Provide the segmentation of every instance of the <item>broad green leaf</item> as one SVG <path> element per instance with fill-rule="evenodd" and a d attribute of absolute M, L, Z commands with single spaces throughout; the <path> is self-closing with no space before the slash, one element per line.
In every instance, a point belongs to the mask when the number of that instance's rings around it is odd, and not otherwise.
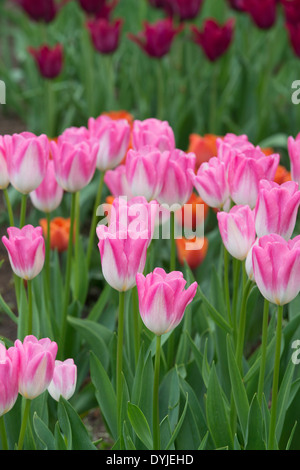
<path fill-rule="evenodd" d="M 256 394 L 255 394 L 250 405 L 248 417 L 247 430 L 245 446 L 245 450 L 266 450 L 266 445 L 264 439 L 264 432 L 265 434 L 264 425 L 264 420 L 260 406 Z"/>
<path fill-rule="evenodd" d="M 180 418 L 172 434 L 171 438 L 168 443 L 165 450 L 169 450 L 171 446 L 174 442 L 180 430 L 184 420 L 186 413 L 188 405 L 188 394 L 186 394 L 186 400 L 184 408 Z"/>
<path fill-rule="evenodd" d="M 39 416 L 35 413 L 34 412 L 33 419 L 33 423 L 34 429 L 38 437 L 43 444 L 45 450 L 55 450 L 55 439 L 49 428 Z"/>
<path fill-rule="evenodd" d="M 97 301 L 89 313 L 87 317 L 88 320 L 96 322 L 98 321 L 111 295 L 112 291 L 112 287 L 107 283 L 106 283 L 104 288 L 99 297 Z"/>
<path fill-rule="evenodd" d="M 149 450 L 153 448 L 153 441 L 149 425 L 144 414 L 138 406 L 133 404 L 129 402 L 128 405 L 128 416 L 131 424 L 136 434 L 139 438 Z"/>
<path fill-rule="evenodd" d="M 278 442 L 279 442 L 284 423 L 290 397 L 291 388 L 295 367 L 292 361 L 289 362 L 279 388 L 277 408 L 277 413 L 276 436 Z"/>

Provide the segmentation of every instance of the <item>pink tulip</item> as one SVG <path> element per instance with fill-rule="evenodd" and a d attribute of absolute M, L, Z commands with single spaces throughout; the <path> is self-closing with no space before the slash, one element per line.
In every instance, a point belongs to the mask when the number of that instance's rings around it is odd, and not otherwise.
<path fill-rule="evenodd" d="M 295 140 L 292 136 L 288 137 L 288 142 L 287 142 L 289 158 L 290 160 L 291 174 L 292 180 L 300 184 L 300 133 L 296 136 Z"/>
<path fill-rule="evenodd" d="M 137 273 L 136 280 L 138 292 L 140 313 L 143 321 L 147 328 L 154 333 L 159 336 L 172 330 L 179 325 L 183 317 L 186 307 L 193 299 L 196 293 L 197 287 L 197 283 L 195 282 L 185 290 L 186 282 L 181 271 L 174 271 L 168 274 L 161 268 L 155 268 L 153 272 L 149 274 L 145 277 L 142 273 Z"/>
<path fill-rule="evenodd" d="M 0 341 L 0 417 L 12 409 L 18 397 L 18 388 L 19 366 L 19 358 L 16 350 L 13 346 L 7 350 L 5 346 Z"/>
<path fill-rule="evenodd" d="M 259 182 L 261 179 L 274 180 L 275 175 L 279 162 L 280 158 L 279 154 L 275 154 L 266 156 L 259 147 L 253 147 L 246 148 L 241 152 L 237 152 L 230 161 L 228 168 L 228 179 L 231 197 L 234 202 L 239 205 L 249 205 L 252 209 L 256 205 L 258 194 Z"/>
<path fill-rule="evenodd" d="M 149 147 L 147 146 L 138 151 L 130 149 L 127 154 L 126 161 L 126 174 L 130 189 L 133 196 L 144 196 L 149 201 L 157 198 L 162 189 L 164 181 L 164 175 L 166 171 L 170 156 L 170 152 L 166 151 L 162 153 L 154 147 Z"/>
<path fill-rule="evenodd" d="M 39 210 L 44 212 L 49 213 L 53 211 L 58 208 L 62 200 L 64 192 L 62 188 L 58 184 L 55 176 L 54 165 L 53 160 L 49 160 L 46 175 L 44 179 L 38 188 L 34 191 L 30 193 L 31 201 L 35 208 Z"/>
<path fill-rule="evenodd" d="M 63 139 L 58 138 L 58 142 L 51 141 L 51 151 L 53 156 L 55 173 L 58 184 L 66 191 L 72 193 L 79 191 L 88 185 L 94 175 L 96 168 L 96 161 L 98 149 L 97 144 L 92 144 L 86 141 L 82 141 L 81 143 L 73 144 Z"/>
<path fill-rule="evenodd" d="M 2 190 L 7 188 L 9 184 L 9 178 L 8 174 L 6 158 L 6 154 L 3 141 L 3 137 L 1 135 L 0 138 L 0 189 L 2 189 Z"/>
<path fill-rule="evenodd" d="M 136 282 L 136 274 L 144 270 L 146 260 L 149 234 L 148 230 L 144 230 L 144 232 L 140 232 L 139 237 L 136 236 L 136 232 L 125 228 L 116 231 L 114 225 L 107 227 L 104 225 L 99 225 L 96 230 L 99 241 L 98 246 L 100 253 L 103 275 L 105 279 L 112 287 L 118 291 L 123 292 L 128 290 L 135 286 Z"/>
<path fill-rule="evenodd" d="M 83 142 L 83 141 L 88 142 L 90 139 L 90 133 L 86 126 L 81 126 L 79 127 L 73 126 L 70 127 L 65 129 L 62 133 L 59 138 L 60 141 L 66 141 L 74 145 Z"/>
<path fill-rule="evenodd" d="M 53 376 L 52 380 L 48 387 L 48 391 L 54 400 L 59 401 L 61 395 L 64 399 L 68 400 L 72 397 L 75 391 L 77 380 L 77 367 L 74 363 L 74 359 L 67 359 L 64 361 L 55 360 L 55 364 Z"/>
<path fill-rule="evenodd" d="M 217 214 L 218 224 L 223 243 L 228 252 L 235 258 L 241 260 L 245 260 L 252 245 L 255 241 L 256 235 L 255 228 L 254 213 L 248 206 L 236 205 L 228 212 L 220 212 Z"/>
<path fill-rule="evenodd" d="M 256 238 L 256 239 L 248 253 L 245 262 L 245 269 L 249 279 L 253 281 L 254 281 L 253 265 L 252 258 L 253 247 L 261 244 L 263 247 L 266 242 L 276 241 L 275 242 L 281 241 L 282 237 L 276 233 L 272 233 L 267 236 L 264 236 L 260 238 Z"/>
<path fill-rule="evenodd" d="M 120 165 L 113 170 L 109 170 L 105 172 L 104 181 L 111 193 L 115 197 L 124 196 L 129 198 L 129 199 L 133 197 L 130 188 L 127 178 L 126 173 L 126 165 Z"/>
<path fill-rule="evenodd" d="M 166 150 L 175 150 L 175 140 L 174 133 L 172 129 L 167 121 L 161 121 L 154 118 L 150 118 L 143 121 L 135 120 L 133 124 L 132 139 L 133 150 L 141 150 L 145 146 L 150 146 L 155 147 L 162 152 Z"/>
<path fill-rule="evenodd" d="M 273 237 L 267 235 L 259 239 L 259 244 L 255 245 L 252 251 L 253 273 L 256 284 L 261 293 L 268 301 L 277 305 L 283 305 L 292 301 L 298 294 L 300 290 L 300 236 L 287 241 L 281 237 L 276 242 Z"/>
<path fill-rule="evenodd" d="M 36 277 L 41 271 L 43 267 L 45 259 L 45 245 L 42 231 L 42 227 L 34 227 L 31 225 L 26 225 L 21 229 L 14 227 L 9 227 L 7 230 L 9 237 L 3 236 L 2 241 L 7 250 L 12 269 L 17 276 L 26 280 L 30 280 Z"/>
<path fill-rule="evenodd" d="M 181 207 L 189 200 L 193 190 L 193 185 L 188 175 L 188 170 L 195 171 L 196 157 L 194 153 L 186 153 L 180 150 L 176 149 L 170 152 L 170 157 L 164 177 L 162 189 L 157 198 L 161 204 L 167 204 L 168 206 L 177 205 Z"/>
<path fill-rule="evenodd" d="M 96 165 L 99 170 L 104 171 L 117 167 L 125 157 L 129 144 L 131 133 L 131 127 L 127 120 L 123 119 L 114 120 L 107 116 L 101 115 L 96 119 L 90 118 L 88 122 L 88 126 L 90 133 L 90 138 L 98 143 L 97 165 Z"/>
<path fill-rule="evenodd" d="M 213 157 L 207 162 L 202 163 L 196 175 L 192 170 L 187 170 L 192 183 L 202 199 L 208 206 L 216 208 L 222 208 L 229 198 L 229 189 L 227 179 L 225 163 L 216 157 Z"/>
<path fill-rule="evenodd" d="M 3 139 L 4 149 L 6 153 L 7 170 L 8 172 L 9 180 L 16 190 L 23 194 L 28 194 L 40 185 L 46 174 L 47 166 L 49 158 L 49 141 L 46 135 L 37 136 L 29 132 L 22 132 L 24 133 L 9 135 L 5 135 Z"/>
<path fill-rule="evenodd" d="M 300 192 L 298 188 L 298 183 L 291 181 L 286 182 L 280 185 L 275 182 L 264 180 L 260 180 L 259 191 L 257 203 L 255 209 L 255 223 L 256 231 L 258 238 L 271 233 L 275 233 L 280 235 L 287 240 L 291 237 L 295 226 L 298 210 L 300 203 Z"/>
<path fill-rule="evenodd" d="M 24 397 L 32 400 L 44 392 L 48 387 L 53 377 L 56 356 L 58 348 L 56 342 L 51 341 L 49 338 L 44 338 L 39 340 L 33 335 L 25 336 L 23 343 L 18 339 L 15 342 L 15 346 L 19 354 L 19 393 Z"/>

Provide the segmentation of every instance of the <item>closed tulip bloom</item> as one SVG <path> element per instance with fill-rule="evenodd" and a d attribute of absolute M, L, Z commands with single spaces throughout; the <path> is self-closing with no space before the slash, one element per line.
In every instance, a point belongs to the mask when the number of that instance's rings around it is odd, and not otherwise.
<path fill-rule="evenodd" d="M 200 9 L 203 3 L 203 0 L 191 0 L 187 2 L 186 0 L 166 0 L 166 4 L 168 5 L 172 15 L 178 17 L 180 21 L 184 21 L 193 19 L 197 17 L 200 11 Z"/>
<path fill-rule="evenodd" d="M 257 237 L 251 248 L 248 253 L 245 262 L 245 269 L 249 279 L 255 282 L 254 278 L 253 267 L 252 257 L 253 247 L 257 245 L 262 246 L 263 246 L 267 243 L 269 243 L 272 241 L 276 242 L 277 241 L 281 242 L 283 238 L 279 235 L 275 233 L 272 233 L 267 236 L 263 236 L 260 238 Z"/>
<path fill-rule="evenodd" d="M 218 137 L 213 134 L 206 134 L 203 136 L 196 134 L 190 134 L 189 139 L 189 144 L 187 152 L 195 153 L 196 157 L 196 169 L 198 169 L 203 162 L 207 162 L 211 158 L 217 156 L 217 141 Z"/>
<path fill-rule="evenodd" d="M 50 221 L 50 250 L 56 250 L 60 253 L 66 251 L 67 251 L 70 234 L 70 227 L 71 223 L 70 218 L 66 219 L 62 217 L 56 217 Z M 42 228 L 45 240 L 49 237 L 48 231 L 48 226 L 47 219 L 40 219 L 39 223 Z M 73 238 L 75 238 L 75 230 L 74 228 Z"/>
<path fill-rule="evenodd" d="M 200 46 L 208 59 L 212 62 L 216 61 L 219 58 L 226 52 L 230 45 L 232 41 L 234 28 L 234 19 L 230 19 L 223 25 L 218 24 L 215 20 L 210 18 L 205 20 L 202 30 L 199 29 L 195 26 L 191 26 L 191 30 L 193 35 L 194 42 Z"/>
<path fill-rule="evenodd" d="M 229 5 L 235 10 L 238 11 L 244 11 L 244 0 L 228 0 Z"/>
<path fill-rule="evenodd" d="M 105 172 L 104 181 L 111 193 L 114 197 L 125 196 L 129 198 L 129 199 L 133 197 L 130 188 L 127 178 L 126 173 L 126 165 L 120 165 L 113 170 L 109 170 Z"/>
<path fill-rule="evenodd" d="M 38 67 L 40 73 L 42 77 L 49 79 L 53 79 L 59 76 L 62 70 L 63 64 L 63 48 L 62 44 L 58 44 L 53 47 L 47 45 L 43 45 L 36 49 L 32 47 L 29 48 L 29 52 L 34 58 Z"/>
<path fill-rule="evenodd" d="M 182 26 L 175 27 L 171 18 L 166 18 L 158 20 L 154 23 L 144 22 L 144 30 L 135 35 L 133 34 L 128 34 L 129 39 L 136 43 L 147 55 L 153 58 L 160 58 L 168 54 L 171 48 L 174 39 L 177 34 L 182 30 Z"/>
<path fill-rule="evenodd" d="M 291 23 L 287 23 L 286 26 L 290 43 L 292 47 L 292 49 L 294 53 L 297 57 L 300 57 L 300 23 L 295 23 L 297 24 Z"/>
<path fill-rule="evenodd" d="M 36 277 L 41 271 L 44 265 L 45 257 L 45 245 L 41 227 L 34 227 L 31 225 L 26 225 L 21 229 L 14 227 L 9 227 L 7 230 L 9 238 L 5 236 L 2 237 L 2 241 L 7 250 L 12 269 L 17 276 L 26 280 L 30 280 Z"/>
<path fill-rule="evenodd" d="M 9 177 L 7 168 L 6 155 L 4 146 L 3 142 L 3 138 L 4 137 L 0 136 L 0 189 L 6 189 L 9 185 Z"/>
<path fill-rule="evenodd" d="M 176 149 L 170 152 L 170 157 L 164 177 L 163 185 L 157 199 L 161 204 L 166 204 L 169 206 L 177 205 L 181 207 L 189 200 L 193 190 L 193 185 L 188 174 L 188 170 L 195 171 L 196 157 L 194 153 L 186 153 L 178 149 Z"/>
<path fill-rule="evenodd" d="M 248 205 L 252 208 L 254 208 L 256 204 L 258 195 L 259 183 L 261 179 L 274 180 L 274 179 L 280 158 L 279 154 L 275 154 L 267 156 L 258 147 L 254 148 L 245 149 L 242 153 L 238 153 L 232 157 L 228 169 L 228 178 L 231 198 L 237 205 Z"/>
<path fill-rule="evenodd" d="M 224 163 L 216 157 L 213 157 L 207 162 L 202 163 L 196 174 L 189 169 L 188 173 L 195 188 L 202 199 L 208 206 L 216 208 L 222 208 L 230 196 L 226 173 L 226 167 Z"/>
<path fill-rule="evenodd" d="M 179 271 L 175 271 L 167 273 L 161 268 L 155 268 L 153 272 L 149 274 L 145 277 L 142 273 L 137 274 L 136 279 L 139 301 L 139 305 L 141 317 L 146 327 L 155 334 L 159 336 L 171 331 L 179 325 L 183 317 L 186 308 L 192 301 L 196 293 L 197 287 L 197 283 L 195 282 L 185 290 L 186 281 L 183 277 L 183 273 Z"/>
<path fill-rule="evenodd" d="M 148 243 L 148 229 L 141 233 L 136 238 L 136 232 L 126 229 L 115 230 L 114 224 L 107 227 L 104 225 L 99 225 L 96 230 L 99 241 L 98 247 L 100 253 L 103 276 L 110 286 L 120 292 L 127 291 L 136 285 L 136 274 L 144 270 L 146 260 Z"/>
<path fill-rule="evenodd" d="M 258 198 L 255 210 L 255 223 L 256 231 L 258 238 L 271 233 L 275 233 L 280 235 L 287 240 L 291 237 L 295 226 L 298 210 L 300 203 L 300 192 L 298 187 L 298 183 L 291 181 L 286 182 L 280 185 L 274 182 L 266 180 L 260 181 Z"/>
<path fill-rule="evenodd" d="M 295 24 L 295 25 L 300 22 L 300 0 L 280 0 L 281 5 L 282 4 L 284 11 L 286 21 L 290 24 Z"/>
<path fill-rule="evenodd" d="M 268 234 L 260 239 L 260 244 L 255 245 L 252 251 L 253 273 L 256 284 L 261 293 L 268 301 L 277 305 L 284 305 L 292 301 L 298 295 L 300 288 L 300 238 L 299 236 L 287 241 L 281 237 L 281 240 L 274 241 Z"/>
<path fill-rule="evenodd" d="M 136 119 L 133 124 L 132 139 L 132 145 L 134 150 L 140 150 L 146 146 L 150 146 L 155 147 L 162 152 L 168 150 L 170 151 L 175 149 L 175 138 L 174 133 L 171 127 L 167 121 L 162 121 L 158 119 L 154 118 L 150 118 L 142 121 Z"/>
<path fill-rule="evenodd" d="M 256 239 L 254 215 L 253 211 L 248 206 L 236 205 L 228 212 L 220 212 L 217 214 L 218 224 L 222 240 L 227 251 L 235 258 L 241 260 L 246 259 L 248 253 Z"/>
<path fill-rule="evenodd" d="M 117 19 L 112 22 L 104 18 L 97 18 L 94 20 L 88 21 L 87 26 L 90 33 L 92 42 L 97 52 L 104 54 L 111 54 L 116 51 L 119 45 L 120 36 L 121 32 L 122 24 L 123 23 L 121 19 Z"/>
<path fill-rule="evenodd" d="M 267 29 L 271 28 L 274 24 L 276 20 L 277 0 L 243 0 L 244 11 L 248 12 L 256 26 L 262 29 Z"/>
<path fill-rule="evenodd" d="M 105 115 L 101 115 L 96 119 L 90 118 L 88 122 L 88 128 L 90 132 L 90 137 L 92 141 L 95 140 L 98 144 L 97 164 L 96 165 L 99 170 L 104 171 L 115 168 L 121 163 L 125 156 L 129 145 L 131 134 L 131 129 L 130 125 L 126 119 L 119 119 L 115 120 Z"/>
<path fill-rule="evenodd" d="M 66 128 L 59 137 L 58 141 L 66 141 L 74 145 L 82 143 L 83 141 L 88 142 L 90 139 L 90 133 L 88 128 L 84 126 L 76 127 L 77 126 L 72 126 L 67 128 Z"/>
<path fill-rule="evenodd" d="M 42 21 L 46 23 L 50 23 L 56 16 L 58 9 L 55 0 L 38 0 L 40 1 L 32 0 L 15 0 L 16 3 L 20 5 L 20 6 L 33 21 Z"/>
<path fill-rule="evenodd" d="M 59 138 L 57 143 L 53 141 L 51 143 L 51 150 L 53 157 L 55 173 L 58 184 L 66 191 L 72 193 L 79 191 L 89 184 L 95 173 L 98 148 L 97 144 L 92 144 L 86 141 L 76 144 L 72 144 Z"/>
<path fill-rule="evenodd" d="M 126 159 L 126 174 L 129 186 L 133 196 L 144 196 L 148 202 L 149 201 L 157 198 L 162 189 L 164 181 L 164 175 L 166 171 L 170 156 L 170 153 L 166 151 L 162 153 L 154 147 L 143 147 L 143 149 L 139 151 L 131 150 L 128 151 Z"/>
<path fill-rule="evenodd" d="M 86 13 L 95 15 L 96 14 L 100 11 L 103 6 L 105 2 L 105 0 L 79 0 L 79 3 L 81 7 Z"/>
<path fill-rule="evenodd" d="M 16 350 L 13 346 L 7 350 L 5 346 L 0 341 L 0 417 L 12 409 L 18 397 L 19 360 L 19 358 Z"/>
<path fill-rule="evenodd" d="M 29 132 L 22 132 L 24 133 L 9 135 L 5 135 L 3 139 L 4 147 L 6 154 L 7 169 L 10 182 L 16 190 L 23 194 L 28 194 L 39 186 L 45 177 L 49 158 L 49 141 L 46 135 L 37 136 Z"/>
<path fill-rule="evenodd" d="M 49 386 L 53 377 L 56 356 L 58 347 L 56 342 L 52 341 L 48 338 L 43 338 L 39 340 L 34 335 L 27 335 L 22 342 L 18 339 L 14 343 L 19 355 L 19 393 L 24 397 L 31 400 L 42 394 Z"/>
<path fill-rule="evenodd" d="M 68 401 L 72 397 L 74 393 L 76 388 L 77 378 L 77 367 L 73 359 L 66 359 L 65 361 L 55 360 L 55 365 L 52 379 L 48 387 L 48 391 L 54 400 L 59 401 L 61 396 Z"/>
<path fill-rule="evenodd" d="M 44 212 L 49 213 L 53 211 L 58 208 L 61 203 L 63 197 L 64 191 L 58 184 L 55 176 L 54 163 L 51 159 L 48 163 L 46 175 L 44 179 L 38 188 L 34 191 L 30 193 L 30 197 L 31 201 L 35 208 L 39 210 Z"/>
<path fill-rule="evenodd" d="M 291 176 L 292 180 L 300 184 L 300 134 L 298 134 L 295 139 L 292 136 L 288 137 L 288 139 L 287 144 L 289 157 L 291 170 Z"/>
<path fill-rule="evenodd" d="M 198 268 L 204 260 L 206 256 L 208 247 L 208 240 L 206 237 L 202 238 L 196 237 L 192 239 L 187 239 L 183 237 L 176 239 L 177 256 L 180 264 L 182 265 L 186 262 L 191 269 L 193 270 Z"/>

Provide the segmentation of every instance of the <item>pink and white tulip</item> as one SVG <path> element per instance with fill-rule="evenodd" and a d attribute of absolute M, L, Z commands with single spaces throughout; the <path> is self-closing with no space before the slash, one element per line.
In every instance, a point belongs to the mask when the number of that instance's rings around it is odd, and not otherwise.
<path fill-rule="evenodd" d="M 132 149 L 128 151 L 126 159 L 126 175 L 130 190 L 133 196 L 143 196 L 149 201 L 157 198 L 162 189 L 164 181 L 164 175 L 167 170 L 167 167 L 169 162 L 170 154 L 168 151 L 162 152 L 153 147 L 144 147 L 138 151 Z"/>
<path fill-rule="evenodd" d="M 190 170 L 194 172 L 196 161 L 196 155 L 193 153 L 185 153 L 183 150 L 175 149 L 170 152 L 170 157 L 165 174 L 162 188 L 157 198 L 160 204 L 165 204 L 171 207 L 176 204 L 181 207 L 189 200 L 193 190 L 193 185 L 189 177 L 188 172 Z"/>
<path fill-rule="evenodd" d="M 246 259 L 248 253 L 256 239 L 254 215 L 253 211 L 247 206 L 239 205 L 234 207 L 228 212 L 220 212 L 217 214 L 218 224 L 223 243 L 228 252 L 235 258 L 241 260 Z"/>
<path fill-rule="evenodd" d="M 139 301 L 139 305 L 141 317 L 146 327 L 158 336 L 162 335 L 172 330 L 179 325 L 183 317 L 187 305 L 191 303 L 196 293 L 197 287 L 197 283 L 195 282 L 185 290 L 186 281 L 183 277 L 182 271 L 174 271 L 167 273 L 161 268 L 155 268 L 153 272 L 145 276 L 141 273 L 137 274 L 136 279 Z"/>
<path fill-rule="evenodd" d="M 65 129 L 60 136 L 59 139 L 65 141 L 69 142 L 71 144 L 75 145 L 85 141 L 87 143 L 90 139 L 90 133 L 88 129 L 84 126 L 77 127 L 73 126 L 70 127 Z"/>
<path fill-rule="evenodd" d="M 18 397 L 19 390 L 18 386 L 19 370 L 19 358 L 16 349 L 12 347 L 8 349 L 0 342 L 0 410 L 0 417 L 12 409 Z"/>
<path fill-rule="evenodd" d="M 140 150 L 146 146 L 151 146 L 156 148 L 162 152 L 166 151 L 166 150 L 170 151 L 175 149 L 175 140 L 174 133 L 171 127 L 167 121 L 162 121 L 158 119 L 154 118 L 150 118 L 142 121 L 136 119 L 133 124 L 132 139 L 132 145 L 134 150 Z"/>
<path fill-rule="evenodd" d="M 97 163 L 96 166 L 99 170 L 104 171 L 116 168 L 121 163 L 125 156 L 129 145 L 131 134 L 131 127 L 127 120 L 123 119 L 119 119 L 115 120 L 105 115 L 102 115 L 95 119 L 91 117 L 88 122 L 88 126 L 91 140 L 98 143 Z"/>
<path fill-rule="evenodd" d="M 52 341 L 48 338 L 43 338 L 39 340 L 34 335 L 29 335 L 24 338 L 23 343 L 18 339 L 14 343 L 19 355 L 19 393 L 24 397 L 32 400 L 47 390 L 53 377 L 55 362 L 58 347 L 56 342 Z"/>
<path fill-rule="evenodd" d="M 3 137 L 1 135 L 0 138 L 0 188 L 1 190 L 6 189 L 9 185 L 10 181 L 9 180 L 8 170 L 7 169 L 6 154 L 3 141 Z"/>
<path fill-rule="evenodd" d="M 127 178 L 126 173 L 126 165 L 119 165 L 118 167 L 112 170 L 105 171 L 104 181 L 109 190 L 114 197 L 124 196 L 129 198 L 129 199 L 133 197 L 130 188 Z"/>
<path fill-rule="evenodd" d="M 266 235 L 260 238 L 260 242 L 253 247 L 252 253 L 253 273 L 256 284 L 261 293 L 268 301 L 277 305 L 284 305 L 292 301 L 298 294 L 300 290 L 300 236 L 294 238 L 287 241 L 281 237 L 276 241 L 270 235 Z"/>
<path fill-rule="evenodd" d="M 49 161 L 45 178 L 36 190 L 30 193 L 30 198 L 32 203 L 34 207 L 43 212 L 50 213 L 59 207 L 63 198 L 64 190 L 57 182 L 54 169 L 54 164 L 53 160 L 49 160 Z"/>
<path fill-rule="evenodd" d="M 48 391 L 54 400 L 59 401 L 61 395 L 64 399 L 68 400 L 72 397 L 75 391 L 77 382 L 77 367 L 73 359 L 66 359 L 65 361 L 55 360 L 55 365 L 52 379 L 48 387 Z"/>
<path fill-rule="evenodd" d="M 208 206 L 221 209 L 229 199 L 229 188 L 227 180 L 226 169 L 226 164 L 216 157 L 213 157 L 207 162 L 202 163 L 196 174 L 191 170 L 188 170 L 189 176 L 193 185 L 202 199 Z"/>
<path fill-rule="evenodd" d="M 9 238 L 5 236 L 2 237 L 2 241 L 7 250 L 12 269 L 17 276 L 26 280 L 30 280 L 36 277 L 41 271 L 44 265 L 45 257 L 45 244 L 42 229 L 42 227 L 34 227 L 31 225 L 27 225 L 20 229 L 16 227 L 9 227 L 7 230 Z"/>
<path fill-rule="evenodd" d="M 23 194 L 28 194 L 39 186 L 45 177 L 49 158 L 49 141 L 46 135 L 37 136 L 29 132 L 24 132 L 19 134 L 7 135 L 3 136 L 3 144 L 6 155 L 7 169 L 9 180 L 13 187 L 19 192 Z"/>
<path fill-rule="evenodd" d="M 300 192 L 298 188 L 298 183 L 291 181 L 286 182 L 280 185 L 275 182 L 265 180 L 261 180 L 260 183 L 257 203 L 255 209 L 255 224 L 257 236 L 261 237 L 268 234 L 275 233 L 280 235 L 287 240 L 292 236 L 296 221 L 298 210 L 300 203 Z"/>
<path fill-rule="evenodd" d="M 292 180 L 300 184 L 300 133 L 296 136 L 295 140 L 292 136 L 288 137 L 287 145 L 290 162 L 291 176 Z"/>

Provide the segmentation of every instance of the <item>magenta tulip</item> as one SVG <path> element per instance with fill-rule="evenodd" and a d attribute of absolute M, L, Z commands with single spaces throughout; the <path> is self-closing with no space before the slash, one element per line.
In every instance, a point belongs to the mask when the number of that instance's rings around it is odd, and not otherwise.
<path fill-rule="evenodd" d="M 231 8 L 232 8 L 237 11 L 244 11 L 244 0 L 227 0 Z"/>
<path fill-rule="evenodd" d="M 53 47 L 47 45 L 43 45 L 38 48 L 29 47 L 30 54 L 34 57 L 40 73 L 42 77 L 49 79 L 53 79 L 59 76 L 62 70 L 63 64 L 63 48 L 62 44 L 58 44 Z"/>
<path fill-rule="evenodd" d="M 280 0 L 284 10 L 285 18 L 288 24 L 298 24 L 300 21 L 300 0 Z"/>
<path fill-rule="evenodd" d="M 191 303 L 196 293 L 197 287 L 197 283 L 195 282 L 185 290 L 186 281 L 183 277 L 182 271 L 174 271 L 167 274 L 162 268 L 155 268 L 153 272 L 149 274 L 145 277 L 141 272 L 137 274 L 136 279 L 139 301 L 139 305 L 141 317 L 146 327 L 156 335 L 160 336 L 172 330 L 178 326 L 182 319 L 187 305 Z"/>
<path fill-rule="evenodd" d="M 8 349 L 0 342 L 0 417 L 12 409 L 18 397 L 19 389 L 18 390 L 19 368 L 19 357 L 16 348 L 12 347 Z"/>
<path fill-rule="evenodd" d="M 49 386 L 53 377 L 56 356 L 58 348 L 56 342 L 52 341 L 48 338 L 44 338 L 39 340 L 33 335 L 25 336 L 23 343 L 18 338 L 14 343 L 19 355 L 19 393 L 24 397 L 31 400 L 42 394 Z"/>
<path fill-rule="evenodd" d="M 266 180 L 260 181 L 258 198 L 255 210 L 255 224 L 257 236 L 261 237 L 268 234 L 275 233 L 280 235 L 287 240 L 292 236 L 296 222 L 297 215 L 300 202 L 300 192 L 298 187 L 298 183 L 291 181 L 286 182 L 280 185 L 274 182 Z"/>
<path fill-rule="evenodd" d="M 45 245 L 42 231 L 42 227 L 34 227 L 31 225 L 26 225 L 21 229 L 14 227 L 9 227 L 7 230 L 9 238 L 5 236 L 2 237 L 2 241 L 7 250 L 12 269 L 17 276 L 26 280 L 30 280 L 36 277 L 41 271 L 44 265 L 45 257 Z"/>
<path fill-rule="evenodd" d="M 131 133 L 131 128 L 127 120 L 123 119 L 114 120 L 107 116 L 103 115 L 95 119 L 91 117 L 88 121 L 88 127 L 91 140 L 97 142 L 98 144 L 97 164 L 96 165 L 99 170 L 104 171 L 117 167 L 125 157 L 129 145 Z"/>
<path fill-rule="evenodd" d="M 133 197 L 130 188 L 127 178 L 126 173 L 126 165 L 120 165 L 113 170 L 109 170 L 105 172 L 104 181 L 111 193 L 115 197 L 124 196 L 130 199 Z"/>
<path fill-rule="evenodd" d="M 9 135 L 5 135 L 3 139 L 4 149 L 6 155 L 7 169 L 10 182 L 16 190 L 23 194 L 28 194 L 39 186 L 43 180 L 46 174 L 49 157 L 49 142 L 46 135 L 37 136 L 29 132 L 22 132 L 24 133 Z"/>
<path fill-rule="evenodd" d="M 26 13 L 32 20 L 37 21 L 42 21 L 46 23 L 49 23 L 54 20 L 58 11 L 58 8 L 56 4 L 55 0 L 14 0 Z"/>
<path fill-rule="evenodd" d="M 292 136 L 288 137 L 287 145 L 288 147 L 288 152 L 290 161 L 291 175 L 292 180 L 300 184 L 300 134 L 298 134 L 295 139 Z"/>
<path fill-rule="evenodd" d="M 54 165 L 53 160 L 49 160 L 46 175 L 44 179 L 38 188 L 34 191 L 30 193 L 30 198 L 32 203 L 34 207 L 41 211 L 48 213 L 53 211 L 58 208 L 61 203 L 63 196 L 64 192 L 62 188 L 58 184 L 55 176 Z"/>
<path fill-rule="evenodd" d="M 6 158 L 6 154 L 4 145 L 3 138 L 4 137 L 0 136 L 0 189 L 6 189 L 9 185 L 10 181 L 9 180 Z"/>
<path fill-rule="evenodd" d="M 105 3 L 105 0 L 79 0 L 80 5 L 83 10 L 87 13 L 89 14 L 96 15 L 101 9 Z"/>
<path fill-rule="evenodd" d="M 193 35 L 194 42 L 200 46 L 204 52 L 207 58 L 212 62 L 214 62 L 222 56 L 226 52 L 230 45 L 232 41 L 234 28 L 234 19 L 230 19 L 223 25 L 218 24 L 215 20 L 210 18 L 205 20 L 202 30 L 201 30 L 195 26 L 191 26 L 191 30 Z"/>
<path fill-rule="evenodd" d="M 243 0 L 243 5 L 244 11 L 248 12 L 256 26 L 262 29 L 267 29 L 271 28 L 274 24 L 276 20 L 277 0 Z"/>
<path fill-rule="evenodd" d="M 77 367 L 73 359 L 66 359 L 65 361 L 55 360 L 54 370 L 52 379 L 48 387 L 48 391 L 54 400 L 59 401 L 61 395 L 65 400 L 69 400 L 73 395 L 75 391 L 77 382 Z"/>
<path fill-rule="evenodd" d="M 123 23 L 121 19 L 117 19 L 112 22 L 104 18 L 97 18 L 93 20 L 87 22 L 87 26 L 91 36 L 91 39 L 95 49 L 102 54 L 111 54 L 117 50 L 119 43 L 122 25 Z"/>
<path fill-rule="evenodd" d="M 174 16 L 179 18 L 180 21 L 184 21 L 193 19 L 197 17 L 203 4 L 203 0 L 192 0 L 188 1 L 184 0 L 165 0 L 166 5 L 165 8 Z"/>
<path fill-rule="evenodd" d="M 175 149 L 175 140 L 174 133 L 171 127 L 167 121 L 162 121 L 158 119 L 153 118 L 149 118 L 142 121 L 136 119 L 133 124 L 132 139 L 132 145 L 134 150 L 140 150 L 146 146 L 151 146 L 155 147 L 162 152 L 168 150 L 170 151 Z"/>
<path fill-rule="evenodd" d="M 247 206 L 236 205 L 228 212 L 220 212 L 217 214 L 218 224 L 222 240 L 227 251 L 235 258 L 241 260 L 245 260 L 256 238 L 254 212 Z"/>

